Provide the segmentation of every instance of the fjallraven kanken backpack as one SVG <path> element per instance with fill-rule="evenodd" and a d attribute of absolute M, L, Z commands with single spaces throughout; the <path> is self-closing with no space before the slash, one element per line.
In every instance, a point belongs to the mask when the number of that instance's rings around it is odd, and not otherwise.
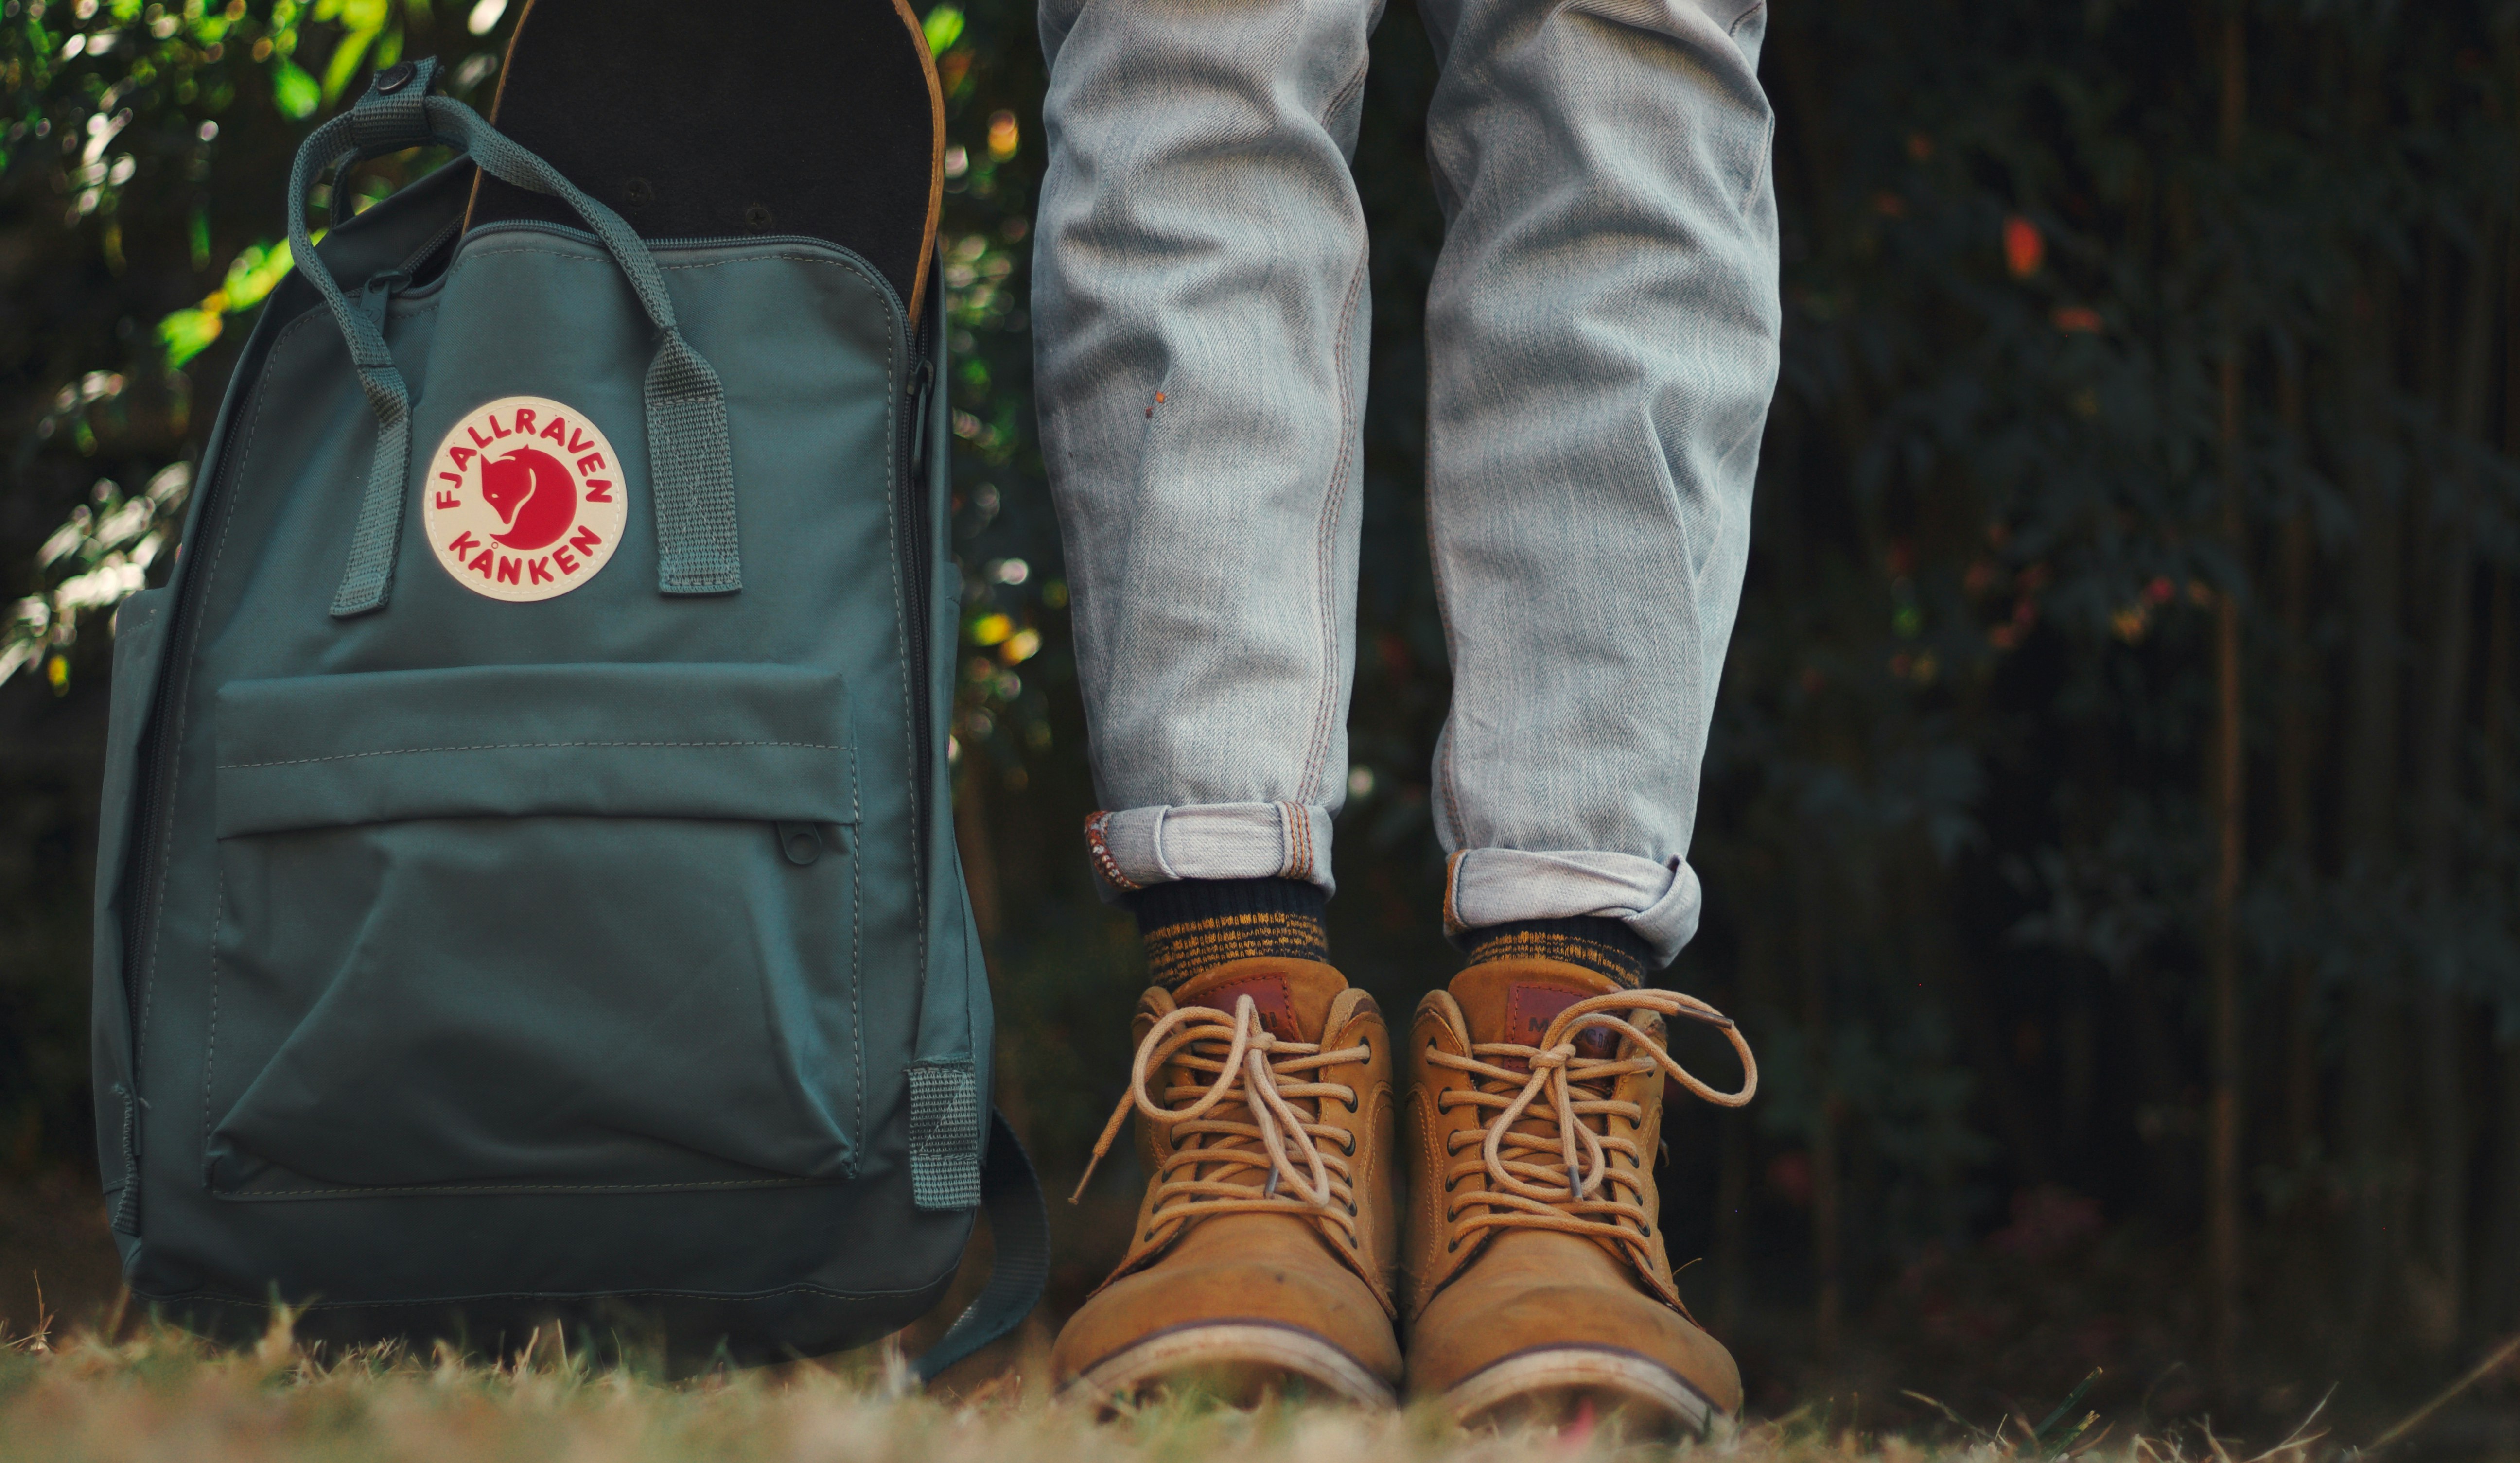
<path fill-rule="evenodd" d="M 927 1375 L 1020 1321 L 1046 1271 L 1046 1225 L 1021 1149 L 989 1114 L 991 1007 L 952 838 L 943 752 L 956 610 L 945 545 L 941 303 L 931 288 L 916 316 L 885 273 L 827 238 L 761 232 L 655 239 L 432 85 L 430 62 L 396 66 L 304 144 L 291 185 L 295 272 L 265 305 L 215 422 L 174 577 L 119 611 L 98 886 L 95 1060 L 105 1193 L 134 1297 L 210 1331 L 256 1329 L 276 1298 L 310 1337 L 439 1336 L 511 1347 L 547 1320 L 745 1359 L 833 1351 L 899 1329 L 942 1297 L 981 1207 L 998 1238 L 990 1285 L 921 1366 Z M 324 168 L 433 141 L 469 155 L 309 242 L 302 202 Z"/>

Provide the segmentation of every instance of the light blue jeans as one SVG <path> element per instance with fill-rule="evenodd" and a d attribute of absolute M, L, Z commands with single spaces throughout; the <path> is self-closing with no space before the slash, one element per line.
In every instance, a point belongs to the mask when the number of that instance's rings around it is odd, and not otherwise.
<path fill-rule="evenodd" d="M 1695 931 L 1702 897 L 1687 860 L 1709 719 L 1743 577 L 1755 464 L 1778 367 L 1779 317 L 1771 111 L 1755 74 L 1765 0 L 1421 0 L 1442 66 L 1429 116 L 1429 156 L 1449 230 L 1428 298 L 1430 533 L 1455 687 L 1433 772 L 1437 831 L 1449 855 L 1447 929 L 1584 914 L 1621 918 L 1666 962 Z M 1330 818 L 1345 796 L 1368 329 L 1368 236 L 1350 170 L 1376 0 L 1043 0 L 1049 160 L 1037 220 L 1034 310 L 1042 438 L 1063 534 L 1099 799 L 1089 851 L 1112 893 L 1178 878 L 1293 877 L 1332 886 Z"/>

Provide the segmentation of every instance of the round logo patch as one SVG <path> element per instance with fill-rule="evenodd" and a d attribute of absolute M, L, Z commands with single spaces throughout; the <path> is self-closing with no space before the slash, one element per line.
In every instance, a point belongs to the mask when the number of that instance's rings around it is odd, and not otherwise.
<path fill-rule="evenodd" d="M 583 415 L 559 402 L 535 396 L 509 396 L 479 406 L 445 434 L 430 465 L 424 506 L 424 528 L 439 564 L 457 581 L 484 596 L 507 601 L 536 601 L 564 594 L 589 580 L 608 562 L 620 541 L 626 520 L 626 501 L 610 442 Z"/>

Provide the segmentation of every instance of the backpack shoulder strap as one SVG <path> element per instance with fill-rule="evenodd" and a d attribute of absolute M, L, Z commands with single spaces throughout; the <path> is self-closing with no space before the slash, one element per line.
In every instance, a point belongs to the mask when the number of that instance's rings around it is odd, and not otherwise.
<path fill-rule="evenodd" d="M 1012 1332 L 1027 1317 L 1043 1294 L 1049 1267 L 1050 1244 L 1046 1207 L 1032 1164 L 1002 1113 L 992 1107 L 988 1141 L 980 1174 L 981 1210 L 988 1218 L 996 1246 L 990 1277 L 981 1291 L 943 1336 L 911 1365 L 920 1384 L 930 1382 L 947 1368 Z"/>

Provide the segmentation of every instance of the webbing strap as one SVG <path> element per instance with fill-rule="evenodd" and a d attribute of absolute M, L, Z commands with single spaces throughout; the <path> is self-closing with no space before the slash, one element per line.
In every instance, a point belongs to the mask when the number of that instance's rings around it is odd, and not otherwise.
<path fill-rule="evenodd" d="M 995 1248 L 991 1275 L 980 1293 L 937 1342 L 911 1365 L 921 1384 L 930 1382 L 949 1367 L 1014 1330 L 1030 1313 L 1043 1292 L 1049 1270 L 1050 1242 L 1047 1213 L 1035 1172 L 1002 1113 L 991 1108 L 988 1142 L 980 1175 L 981 1209 L 990 1221 Z"/>
<path fill-rule="evenodd" d="M 431 62 L 425 72 L 384 71 L 356 106 L 320 126 L 299 149 L 291 177 L 290 238 L 296 264 L 322 293 L 339 328 L 379 424 L 378 441 L 333 616 L 350 616 L 378 609 L 387 601 L 402 519 L 410 455 L 410 393 L 376 322 L 352 303 L 315 250 L 304 220 L 304 201 L 311 179 L 365 153 L 433 142 L 467 153 L 483 171 L 513 185 L 560 199 L 583 217 L 616 262 L 658 334 L 658 347 L 645 378 L 645 416 L 659 559 L 659 591 L 671 595 L 729 593 L 742 587 L 728 426 L 722 385 L 711 365 L 683 338 L 663 278 L 646 246 L 619 217 L 452 98 L 420 96 L 435 70 Z"/>
<path fill-rule="evenodd" d="M 436 87 L 439 63 L 433 58 L 423 58 L 408 64 L 380 69 L 372 79 L 371 86 L 350 111 L 350 133 L 353 143 L 361 149 L 382 153 L 424 144 L 430 135 L 425 112 L 425 100 Z"/>

